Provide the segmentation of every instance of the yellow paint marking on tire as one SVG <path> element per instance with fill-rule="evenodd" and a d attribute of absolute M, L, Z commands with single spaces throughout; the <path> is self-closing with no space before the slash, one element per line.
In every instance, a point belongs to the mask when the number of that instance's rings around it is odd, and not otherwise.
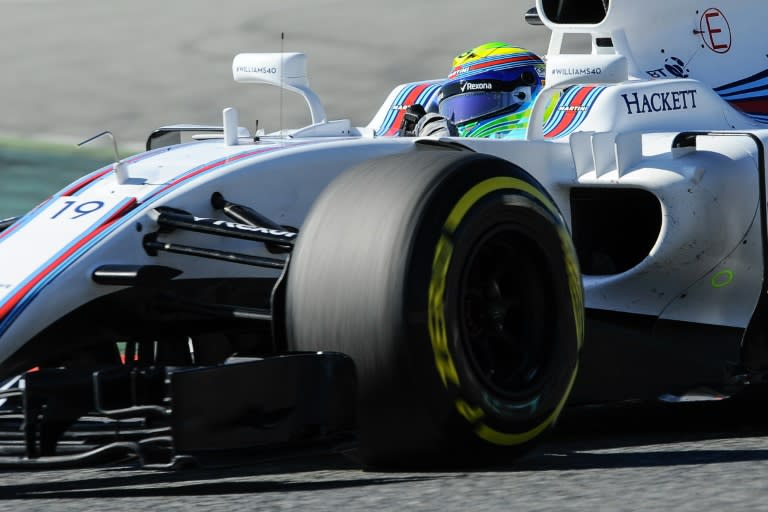
<path fill-rule="evenodd" d="M 430 282 L 428 300 L 428 327 L 437 369 L 444 385 L 447 389 L 449 381 L 458 387 L 460 383 L 459 376 L 449 350 L 446 324 L 444 313 L 445 280 L 453 251 L 453 246 L 450 240 L 444 235 L 439 239 L 433 262 L 433 278 Z M 436 274 L 443 277 L 439 279 L 434 278 Z"/>
<path fill-rule="evenodd" d="M 458 399 L 454 402 L 459 413 L 464 417 L 471 423 L 473 424 L 484 417 L 485 413 L 480 407 L 472 406 L 462 399 Z"/>
<path fill-rule="evenodd" d="M 581 347 L 584 329 L 583 320 L 580 309 L 583 305 L 583 291 L 573 245 L 564 228 L 559 222 L 560 216 L 559 211 L 555 205 L 545 194 L 529 183 L 516 178 L 506 177 L 495 177 L 483 181 L 475 185 L 461 197 L 448 215 L 436 247 L 428 293 L 428 327 L 437 369 L 444 385 L 447 389 L 449 382 L 458 387 L 461 383 L 449 348 L 444 306 L 447 275 L 453 252 L 453 244 L 449 237 L 454 232 L 468 212 L 480 199 L 495 191 L 509 189 L 524 192 L 535 198 L 550 211 L 554 218 L 566 260 L 565 264 L 576 326 L 578 346 Z M 566 391 L 554 411 L 540 424 L 527 432 L 511 434 L 499 432 L 483 423 L 478 424 L 474 431 L 480 438 L 497 445 L 518 445 L 533 439 L 549 427 L 558 417 L 569 395 L 577 374 L 578 366 L 574 370 Z M 475 424 L 484 417 L 485 413 L 482 408 L 472 405 L 461 399 L 455 401 L 456 410 L 471 423 Z"/>
<path fill-rule="evenodd" d="M 584 308 L 583 289 L 580 270 L 575 254 L 575 249 L 569 234 L 564 227 L 559 226 L 558 231 L 565 260 L 565 264 L 568 280 L 568 284 L 575 324 L 578 347 L 580 350 L 583 344 L 585 328 L 583 312 Z"/>
<path fill-rule="evenodd" d="M 453 233 L 470 208 L 480 199 L 491 192 L 504 189 L 510 189 L 522 191 L 527 193 L 539 200 L 551 213 L 556 214 L 558 210 L 548 197 L 532 185 L 520 179 L 507 177 L 496 177 L 484 181 L 476 185 L 466 193 L 457 203 L 449 215 L 444 227 L 447 232 Z"/>
<path fill-rule="evenodd" d="M 566 391 L 563 397 L 553 412 L 540 424 L 527 432 L 517 433 L 512 434 L 500 432 L 484 424 L 480 424 L 475 431 L 478 436 L 487 441 L 494 444 L 506 446 L 511 446 L 523 444 L 535 438 L 552 425 L 559 416 L 566 402 L 575 381 L 578 371 L 578 364 L 574 369 L 573 373 Z"/>

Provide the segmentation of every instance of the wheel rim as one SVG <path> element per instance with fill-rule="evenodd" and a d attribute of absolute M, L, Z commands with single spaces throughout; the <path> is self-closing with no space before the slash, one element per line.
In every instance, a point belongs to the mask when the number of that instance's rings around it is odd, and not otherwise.
<path fill-rule="evenodd" d="M 459 316 L 461 341 L 476 376 L 495 394 L 516 398 L 534 393 L 540 389 L 553 355 L 553 344 L 556 320 L 554 295 L 546 265 L 547 257 L 542 249 L 534 240 L 510 226 L 499 226 L 489 231 L 475 244 L 466 261 L 459 291 Z"/>

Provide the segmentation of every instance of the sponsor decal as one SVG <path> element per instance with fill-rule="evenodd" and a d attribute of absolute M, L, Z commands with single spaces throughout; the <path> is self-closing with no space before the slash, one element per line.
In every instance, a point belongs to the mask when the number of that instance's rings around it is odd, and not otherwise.
<path fill-rule="evenodd" d="M 398 134 L 406 109 L 412 104 L 429 105 L 435 95 L 440 91 L 441 84 L 417 83 L 405 85 L 397 95 L 379 127 L 375 132 L 378 136 L 394 136 Z"/>
<path fill-rule="evenodd" d="M 588 117 L 591 110 L 601 93 L 605 90 L 607 86 L 587 85 L 571 87 L 564 92 L 548 121 L 543 128 L 545 138 L 558 138 L 565 137 L 576 131 Z"/>
<path fill-rule="evenodd" d="M 714 88 L 714 91 L 733 106 L 751 117 L 755 120 L 764 124 L 768 124 L 768 87 L 765 86 L 768 81 L 768 69 L 764 69 L 755 74 L 738 79 L 732 82 Z M 0 238 L 4 235 L 0 232 Z"/>
<path fill-rule="evenodd" d="M 730 50 L 732 42 L 732 35 L 729 23 L 723 12 L 716 8 L 710 8 L 703 13 L 700 20 L 700 27 L 698 32 L 701 36 L 705 46 L 715 53 L 726 53 Z"/>
<path fill-rule="evenodd" d="M 18 262 L 26 268 L 18 273 L 28 274 L 26 278 L 8 291 L 0 300 L 0 338 L 21 313 L 39 294 L 42 289 L 63 272 L 66 267 L 106 237 L 119 223 L 124 216 L 135 210 L 138 203 L 135 198 L 115 198 L 110 201 L 110 210 L 95 220 L 84 220 L 77 224 L 70 221 L 67 228 L 58 227 L 58 232 L 63 234 L 63 239 L 71 241 L 63 243 L 63 247 L 50 257 L 44 253 L 33 253 L 25 262 Z M 47 224 L 50 220 L 39 215 L 39 223 L 29 225 L 30 233 L 44 233 L 51 229 Z M 14 238 L 3 242 L 23 246 L 25 242 L 20 238 Z M 58 201 L 49 205 L 45 212 L 50 213 L 52 208 L 58 208 L 62 201 Z M 70 233 L 77 233 L 73 238 Z"/>
<path fill-rule="evenodd" d="M 676 57 L 670 57 L 665 60 L 665 69 L 672 75 L 676 77 L 683 78 L 688 77 L 689 70 L 685 68 L 685 63 L 680 59 Z"/>
<path fill-rule="evenodd" d="M 278 68 L 274 67 L 270 67 L 242 66 L 238 66 L 236 69 L 237 72 L 249 73 L 270 74 L 274 74 L 278 73 Z"/>
<path fill-rule="evenodd" d="M 601 75 L 603 72 L 602 68 L 598 67 L 585 67 L 581 68 L 570 67 L 566 68 L 555 68 L 551 70 L 552 76 L 578 76 L 597 75 Z"/>
<path fill-rule="evenodd" d="M 244 224 L 236 223 L 229 221 L 198 217 L 194 216 L 194 221 L 206 221 L 211 223 L 216 226 L 223 226 L 227 228 L 251 232 L 267 234 L 278 236 L 283 236 L 289 238 L 297 237 L 297 233 L 288 231 L 279 230 L 256 226 L 252 226 Z"/>
<path fill-rule="evenodd" d="M 471 69 L 470 67 L 461 67 L 463 68 L 454 69 L 448 76 L 448 80 L 452 79 L 461 74 L 467 73 L 472 70 Z"/>
<path fill-rule="evenodd" d="M 674 77 L 681 78 L 685 78 L 689 77 L 690 69 L 686 69 L 686 63 L 681 59 L 677 57 L 670 57 L 666 59 L 663 67 L 646 71 L 647 74 L 653 78 L 669 78 Z"/>
<path fill-rule="evenodd" d="M 490 83 L 480 83 L 466 82 L 462 82 L 460 86 L 461 93 L 462 92 L 478 90 L 492 90 L 494 86 Z"/>
<path fill-rule="evenodd" d="M 625 102 L 628 115 L 674 111 L 697 109 L 696 99 L 697 89 L 691 89 L 685 90 L 665 92 L 659 92 L 648 94 L 635 92 L 621 95 Z"/>
<path fill-rule="evenodd" d="M 40 293 L 46 287 L 79 258 L 112 233 L 152 206 L 156 202 L 179 187 L 199 177 L 218 170 L 232 163 L 257 155 L 279 150 L 307 145 L 312 143 L 298 143 L 285 146 L 269 146 L 247 151 L 209 162 L 183 172 L 170 182 L 140 198 L 128 198 L 118 201 L 111 211 L 93 224 L 88 216 L 93 205 L 81 207 L 79 212 L 74 202 L 58 214 L 65 215 L 80 215 L 84 222 L 88 222 L 90 227 L 82 229 L 75 224 L 79 221 L 70 219 L 64 225 L 72 225 L 81 232 L 63 249 L 40 265 L 34 262 L 37 269 L 28 273 L 28 277 L 21 283 L 12 285 L 9 294 L 0 301 L 0 338 L 29 305 Z M 54 201 L 68 197 L 60 192 L 54 196 L 55 200 L 44 203 L 13 226 L 29 224 L 34 220 L 40 218 L 39 214 L 44 212 L 51 213 L 50 208 L 54 208 L 64 203 Z M 104 177 L 113 168 L 110 166 L 81 180 L 65 191 L 77 194 L 92 183 Z M 138 161 L 160 153 L 168 152 L 171 148 L 161 148 L 140 155 L 129 161 Z M 11 230 L 0 232 L 0 238 Z M 8 244 L 9 235 L 2 241 Z M 20 233 L 18 229 L 13 234 Z"/>

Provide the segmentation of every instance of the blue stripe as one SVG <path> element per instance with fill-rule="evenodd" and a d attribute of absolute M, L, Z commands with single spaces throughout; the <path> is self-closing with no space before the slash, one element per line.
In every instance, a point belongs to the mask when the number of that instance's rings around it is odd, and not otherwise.
<path fill-rule="evenodd" d="M 588 93 L 581 106 L 583 110 L 576 111 L 576 114 L 566 129 L 554 138 L 564 137 L 574 132 L 586 119 L 589 115 L 594 104 L 598 97 L 606 88 L 606 86 L 598 86 Z M 545 125 L 543 129 L 545 136 L 553 131 L 560 123 L 568 111 L 566 110 L 558 110 L 562 107 L 570 107 L 573 99 L 585 86 L 577 86 L 568 91 L 558 103 L 555 108 L 555 113 Z"/>
<path fill-rule="evenodd" d="M 744 114 L 748 116 L 754 120 L 763 124 L 768 124 L 768 115 L 764 114 L 754 114 L 746 113 Z"/>
<path fill-rule="evenodd" d="M 84 251 L 82 247 L 55 269 L 32 288 L 24 297 L 8 314 L 0 324 L 0 337 L 6 331 L 11 324 L 26 307 L 52 279 L 60 274 L 65 268 L 79 257 Z M 12 297 L 17 293 L 53 262 L 79 242 L 80 238 L 72 241 L 57 252 L 44 263 L 39 266 L 28 278 L 23 281 L 8 295 Z M 87 230 L 89 232 L 97 228 L 126 205 L 132 201 L 132 199 L 126 199 L 122 201 L 106 214 L 93 223 Z M 104 233 L 94 238 L 102 239 L 104 234 Z M 89 246 L 94 245 L 89 242 Z"/>
<path fill-rule="evenodd" d="M 89 228 L 84 236 L 100 226 L 108 219 L 127 204 L 135 199 L 138 201 L 137 207 L 118 219 L 110 226 L 84 245 L 54 269 L 27 293 L 24 297 L 8 314 L 0 324 L 0 338 L 13 322 L 52 280 L 57 277 L 82 255 L 106 237 L 138 215 L 148 209 L 151 203 L 165 196 L 187 182 L 183 181 L 156 194 L 150 194 L 143 203 L 136 198 L 128 198 L 123 201 Z M 222 162 L 220 165 L 190 178 L 190 180 L 194 180 L 201 176 L 206 176 L 208 172 L 225 168 L 232 164 L 240 163 L 241 159 L 229 163 L 225 160 L 255 151 L 253 148 L 224 158 L 220 158 L 181 173 L 170 181 L 176 180 L 207 166 Z M 71 242 L 43 264 L 9 295 L 12 296 L 27 284 L 46 267 L 81 240 L 83 236 Z M 252 156 L 258 156 L 275 150 L 300 146 L 305 144 L 293 144 L 286 146 L 272 146 Z M 168 152 L 167 148 L 161 149 Z"/>
<path fill-rule="evenodd" d="M 91 177 L 103 172 L 112 167 L 113 164 L 109 164 L 109 165 L 102 167 L 97 170 L 90 173 L 78 180 L 70 184 L 58 192 L 53 196 L 55 198 L 62 197 L 65 191 L 78 187 L 80 183 L 87 182 Z M 95 182 L 98 181 L 102 178 L 92 180 Z M 77 194 L 77 192 L 74 193 Z"/>
<path fill-rule="evenodd" d="M 416 103 L 421 105 L 427 107 L 437 93 L 441 87 L 441 84 L 435 84 L 427 87 L 419 96 L 416 101 Z"/>
<path fill-rule="evenodd" d="M 413 88 L 419 84 L 413 84 L 415 85 L 405 86 L 390 105 L 389 111 L 381 125 L 375 133 L 379 134 L 384 133 L 390 128 L 399 111 L 391 108 L 396 105 L 401 105 L 404 100 Z"/>
<path fill-rule="evenodd" d="M 397 96 L 390 105 L 387 113 L 384 119 L 375 133 L 380 135 L 385 133 L 391 128 L 397 117 L 401 109 L 393 109 L 394 106 L 403 105 L 408 95 L 417 87 L 424 85 L 424 81 L 407 85 Z M 442 86 L 442 83 L 435 83 L 426 86 L 416 99 L 414 103 L 427 107 L 433 100 Z"/>
<path fill-rule="evenodd" d="M 531 61 L 523 61 L 521 62 L 513 62 L 491 67 L 464 71 L 457 73 L 453 79 L 465 78 L 495 71 L 511 69 L 523 67 L 528 67 L 532 65 Z M 541 65 L 541 62 L 536 63 Z"/>
<path fill-rule="evenodd" d="M 14 232 L 18 231 L 36 217 L 54 198 L 52 197 L 45 200 L 15 223 L 11 225 L 8 229 L 13 231 L 9 231 L 6 237 L 0 236 L 0 243 L 9 238 Z"/>
<path fill-rule="evenodd" d="M 124 163 L 130 165 L 150 158 L 158 154 L 170 151 L 169 147 L 162 147 L 125 159 Z M 80 189 L 73 194 L 73 196 L 77 196 L 108 177 L 110 173 L 107 173 L 100 178 L 93 181 Z M 200 141 L 191 141 L 186 143 L 177 145 L 173 147 L 173 150 L 186 146 L 198 143 Z M 115 164 L 111 164 L 101 169 L 97 173 L 113 165 Z"/>
<path fill-rule="evenodd" d="M 766 91 L 762 91 L 759 94 L 755 93 L 734 94 L 722 97 L 727 101 L 733 101 L 755 99 L 763 99 L 767 97 Z"/>
<path fill-rule="evenodd" d="M 552 117 L 548 120 L 543 129 L 544 133 L 547 133 L 553 130 L 562 120 L 567 112 L 564 110 L 559 110 L 563 107 L 570 106 L 570 103 L 581 88 L 582 87 L 576 86 L 566 91 L 560 99 L 555 107 Z"/>
<path fill-rule="evenodd" d="M 468 67 L 473 66 L 479 64 L 483 64 L 492 61 L 502 60 L 506 58 L 528 57 L 530 60 L 534 60 L 538 63 L 543 63 L 540 57 L 534 53 L 530 52 L 521 52 L 519 53 L 501 54 L 497 54 L 482 58 L 474 60 L 472 62 L 461 65 L 454 67 Z M 530 62 L 524 60 L 522 62 Z"/>
<path fill-rule="evenodd" d="M 393 106 L 402 105 L 412 91 L 418 87 L 425 84 L 422 82 L 406 85 L 390 105 L 389 111 L 386 116 L 379 129 L 374 132 L 377 134 L 382 134 L 389 130 L 395 121 L 400 109 L 394 109 Z M 417 98 L 415 102 L 416 103 L 424 105 L 424 100 L 426 99 L 436 92 L 436 89 L 440 87 L 440 84 L 432 84 L 434 85 L 427 86 Z"/>
<path fill-rule="evenodd" d="M 585 99 L 583 106 L 586 110 L 579 111 L 569 127 L 562 133 L 558 137 L 558 138 L 567 136 L 574 132 L 586 119 L 589 115 L 594 104 L 597 98 L 606 87 L 597 87 L 589 93 Z"/>
<path fill-rule="evenodd" d="M 574 119 L 573 125 L 573 129 L 570 130 L 569 133 L 579 126 L 584 122 L 591 112 L 591 110 L 597 98 L 604 89 L 604 87 L 596 87 L 586 97 L 583 105 L 584 109 L 579 111 Z"/>
<path fill-rule="evenodd" d="M 204 168 L 210 166 L 214 167 L 193 177 L 192 179 L 207 175 L 210 172 L 219 170 L 223 167 L 240 162 L 243 155 L 253 152 L 258 150 L 252 148 L 223 158 L 218 158 L 181 173 L 172 178 L 168 182 L 179 180 Z M 156 191 L 137 199 L 143 206 L 145 202 L 153 201 L 164 196 L 171 191 L 175 190 L 181 183 L 172 186 L 162 185 L 157 188 L 168 187 L 164 190 Z M 268 147 L 253 156 L 258 156 L 278 149 L 301 146 L 306 144 L 294 144 L 290 146 L 276 146 Z M 226 161 L 231 159 L 237 159 L 230 162 Z M 221 164 L 217 166 L 213 165 Z"/>
<path fill-rule="evenodd" d="M 768 78 L 768 69 L 767 69 L 747 77 L 718 87 L 715 87 L 714 90 L 719 93 L 729 89 L 735 90 L 744 87 L 748 87 L 753 85 L 753 84 L 761 82 L 763 79 Z"/>
<path fill-rule="evenodd" d="M 744 85 L 744 86 L 735 88 L 725 91 L 719 91 L 718 94 L 722 97 L 728 97 L 737 94 L 753 93 L 754 92 L 765 91 L 768 87 L 768 78 L 754 83 Z"/>

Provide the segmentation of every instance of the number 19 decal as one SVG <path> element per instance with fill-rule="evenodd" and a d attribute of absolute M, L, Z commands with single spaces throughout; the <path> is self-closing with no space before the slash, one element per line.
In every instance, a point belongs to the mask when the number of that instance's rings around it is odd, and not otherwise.
<path fill-rule="evenodd" d="M 49 219 L 55 219 L 69 210 L 69 213 L 64 218 L 69 220 L 73 220 L 97 211 L 101 209 L 105 204 L 101 201 L 90 201 L 79 203 L 76 201 L 66 201 L 65 206 Z"/>

